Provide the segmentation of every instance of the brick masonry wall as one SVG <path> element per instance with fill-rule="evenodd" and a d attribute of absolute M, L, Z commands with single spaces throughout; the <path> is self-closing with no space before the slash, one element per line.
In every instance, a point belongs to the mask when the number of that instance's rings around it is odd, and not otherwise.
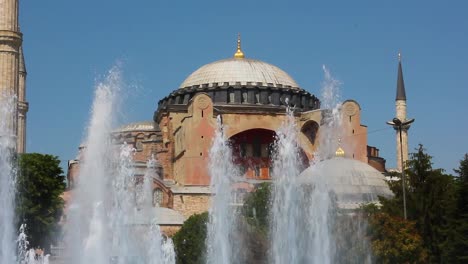
<path fill-rule="evenodd" d="M 173 209 L 180 212 L 187 218 L 194 214 L 202 213 L 208 211 L 210 204 L 210 194 L 175 194 L 173 201 Z"/>
<path fill-rule="evenodd" d="M 165 225 L 161 226 L 160 225 L 160 229 L 163 234 L 169 237 L 171 237 L 175 235 L 181 228 L 181 226 Z"/>

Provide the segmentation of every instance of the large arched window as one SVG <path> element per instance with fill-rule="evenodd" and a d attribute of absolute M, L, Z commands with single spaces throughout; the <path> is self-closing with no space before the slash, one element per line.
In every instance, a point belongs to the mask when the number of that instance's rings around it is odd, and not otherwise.
<path fill-rule="evenodd" d="M 163 193 L 161 189 L 157 188 L 153 191 L 153 205 L 156 207 L 161 207 L 161 206 L 163 202 Z"/>
<path fill-rule="evenodd" d="M 311 120 L 311 121 L 306 122 L 301 129 L 301 131 L 309 140 L 312 145 L 315 145 L 315 143 L 319 126 L 317 122 Z"/>

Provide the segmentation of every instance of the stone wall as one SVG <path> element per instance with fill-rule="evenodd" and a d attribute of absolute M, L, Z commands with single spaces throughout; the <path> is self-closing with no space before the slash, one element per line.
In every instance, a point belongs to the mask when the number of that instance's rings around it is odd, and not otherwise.
<path fill-rule="evenodd" d="M 169 237 L 171 237 L 175 235 L 181 228 L 181 226 L 177 225 L 161 225 L 160 228 L 161 232 L 165 235 Z"/>
<path fill-rule="evenodd" d="M 173 209 L 183 214 L 187 218 L 194 214 L 202 213 L 208 211 L 210 204 L 210 194 L 175 194 L 173 201 Z"/>

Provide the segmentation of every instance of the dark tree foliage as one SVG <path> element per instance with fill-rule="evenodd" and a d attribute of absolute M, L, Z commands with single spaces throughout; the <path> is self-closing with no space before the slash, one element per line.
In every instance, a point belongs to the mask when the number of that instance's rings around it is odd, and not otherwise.
<path fill-rule="evenodd" d="M 448 246 L 446 242 L 449 238 L 449 233 L 451 218 L 453 214 L 455 197 L 455 182 L 453 177 L 444 173 L 442 169 L 432 169 L 432 157 L 426 153 L 422 145 L 420 145 L 416 152 L 411 154 L 410 160 L 407 162 L 405 171 L 407 214 L 409 220 L 415 222 L 415 228 L 421 236 L 425 247 L 429 255 L 429 262 L 436 263 L 446 262 L 445 256 L 444 252 L 448 251 Z M 401 181 L 390 183 L 390 186 L 395 195 L 394 199 L 381 199 L 383 206 L 382 211 L 392 216 L 403 216 L 402 206 L 403 202 L 402 194 Z"/>
<path fill-rule="evenodd" d="M 450 242 L 451 242 L 451 249 L 452 249 L 448 255 L 452 257 L 451 262 L 454 263 L 468 263 L 468 154 L 465 154 L 464 159 L 460 161 L 460 165 L 459 168 L 454 170 L 458 175 L 457 180 L 457 196 L 454 213 L 454 218 L 451 230 L 452 234 Z"/>
<path fill-rule="evenodd" d="M 18 226 L 22 224 L 26 224 L 26 232 L 31 247 L 40 247 L 45 249 L 49 252 L 50 246 L 58 236 L 59 230 L 58 222 L 62 214 L 63 206 L 64 202 L 61 196 L 65 189 L 64 177 L 58 157 L 50 155 L 36 153 L 20 154 L 18 161 L 17 194 L 17 206 Z"/>
<path fill-rule="evenodd" d="M 204 212 L 206 213 L 192 215 L 185 221 L 181 229 L 174 235 L 173 239 L 177 261 L 178 264 L 200 264 L 205 263 L 204 257 L 205 257 L 206 246 L 205 245 L 207 230 L 208 216 L 208 212 Z"/>
<path fill-rule="evenodd" d="M 388 264 L 395 263 L 427 263 L 427 253 L 423 246 L 423 242 L 421 237 L 416 230 L 414 221 L 405 221 L 404 219 L 397 216 L 391 216 L 385 213 L 375 213 L 369 219 L 370 228 L 372 239 L 372 247 L 376 262 Z"/>

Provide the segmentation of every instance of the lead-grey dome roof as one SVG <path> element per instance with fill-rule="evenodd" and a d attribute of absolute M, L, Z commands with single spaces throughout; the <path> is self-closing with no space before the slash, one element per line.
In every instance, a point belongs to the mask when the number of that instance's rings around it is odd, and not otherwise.
<path fill-rule="evenodd" d="M 380 172 L 366 163 L 352 159 L 338 157 L 318 162 L 305 170 L 300 176 L 303 181 L 308 181 L 313 177 L 322 177 L 328 185 L 335 193 L 337 198 L 338 206 L 344 209 L 354 209 L 363 204 L 380 202 L 377 196 L 392 197 L 393 193 L 389 188 L 384 175 Z"/>
<path fill-rule="evenodd" d="M 243 85 L 247 85 L 248 82 L 254 85 L 258 85 L 260 83 L 266 86 L 283 87 L 291 87 L 295 88 L 299 87 L 297 83 L 286 72 L 275 66 L 259 60 L 240 58 L 229 58 L 204 65 L 188 76 L 180 86 L 180 88 L 191 87 L 195 85 L 204 85 L 213 86 L 213 84 L 222 85 L 225 83 L 229 83 L 229 85 L 234 85 L 238 84 Z"/>

